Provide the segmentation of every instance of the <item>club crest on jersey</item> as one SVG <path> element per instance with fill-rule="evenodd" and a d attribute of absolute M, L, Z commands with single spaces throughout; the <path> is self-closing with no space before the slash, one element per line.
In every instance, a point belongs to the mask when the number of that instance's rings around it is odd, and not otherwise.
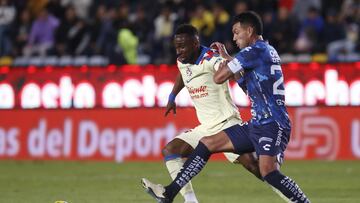
<path fill-rule="evenodd" d="M 192 71 L 189 66 L 188 68 L 187 66 L 186 70 L 186 74 L 189 78 L 192 74 Z"/>

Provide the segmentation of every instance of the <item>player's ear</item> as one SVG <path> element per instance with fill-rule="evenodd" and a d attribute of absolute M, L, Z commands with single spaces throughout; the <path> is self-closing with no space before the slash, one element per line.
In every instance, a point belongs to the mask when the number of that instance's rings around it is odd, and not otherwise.
<path fill-rule="evenodd" d="M 198 35 L 197 37 L 196 35 L 193 41 L 195 47 L 200 47 L 200 43 Z"/>
<path fill-rule="evenodd" d="M 250 37 L 254 32 L 255 31 L 254 28 L 252 26 L 248 26 L 247 29 L 247 33 Z"/>

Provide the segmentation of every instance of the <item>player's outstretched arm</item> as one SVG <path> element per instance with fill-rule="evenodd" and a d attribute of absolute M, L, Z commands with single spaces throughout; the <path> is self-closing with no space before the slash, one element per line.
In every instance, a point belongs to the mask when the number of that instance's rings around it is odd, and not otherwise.
<path fill-rule="evenodd" d="M 175 99 L 177 94 L 183 89 L 184 85 L 184 83 L 182 77 L 180 73 L 179 72 L 176 78 L 175 83 L 173 87 L 172 92 L 170 93 L 166 109 L 165 116 L 167 116 L 172 110 L 173 114 L 176 114 L 176 106 Z"/>
<path fill-rule="evenodd" d="M 216 84 L 221 84 L 225 82 L 227 80 L 231 78 L 233 78 L 234 74 L 233 73 L 228 66 L 229 61 L 224 61 L 220 63 L 219 68 L 215 73 L 213 77 L 213 79 Z"/>

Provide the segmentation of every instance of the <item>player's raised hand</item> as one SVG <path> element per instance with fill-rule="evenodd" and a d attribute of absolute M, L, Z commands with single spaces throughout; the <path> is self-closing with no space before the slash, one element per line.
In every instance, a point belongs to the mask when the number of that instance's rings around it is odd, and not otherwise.
<path fill-rule="evenodd" d="M 221 71 L 221 70 L 226 68 L 228 63 L 230 62 L 227 60 L 222 61 L 219 65 L 219 69 L 217 70 Z"/>
<path fill-rule="evenodd" d="M 176 114 L 176 103 L 174 102 L 169 101 L 166 108 L 165 117 L 170 113 L 171 110 L 175 116 Z"/>
<path fill-rule="evenodd" d="M 219 52 L 220 56 L 228 60 L 232 57 L 228 54 L 228 53 L 225 47 L 225 45 L 219 42 L 214 42 L 209 46 L 213 49 L 215 49 Z"/>

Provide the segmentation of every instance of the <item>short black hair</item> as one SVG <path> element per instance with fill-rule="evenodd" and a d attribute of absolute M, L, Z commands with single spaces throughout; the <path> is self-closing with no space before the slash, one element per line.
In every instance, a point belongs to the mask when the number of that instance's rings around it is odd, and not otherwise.
<path fill-rule="evenodd" d="M 233 25 L 239 22 L 242 24 L 248 25 L 254 28 L 256 34 L 258 35 L 262 35 L 263 33 L 263 24 L 261 19 L 259 15 L 256 13 L 252 11 L 246 11 L 235 16 L 233 19 L 232 25 Z"/>
<path fill-rule="evenodd" d="M 186 34 L 190 36 L 197 36 L 199 35 L 198 31 L 193 25 L 187 24 L 182 24 L 178 26 L 175 32 L 175 35 L 182 34 Z"/>

